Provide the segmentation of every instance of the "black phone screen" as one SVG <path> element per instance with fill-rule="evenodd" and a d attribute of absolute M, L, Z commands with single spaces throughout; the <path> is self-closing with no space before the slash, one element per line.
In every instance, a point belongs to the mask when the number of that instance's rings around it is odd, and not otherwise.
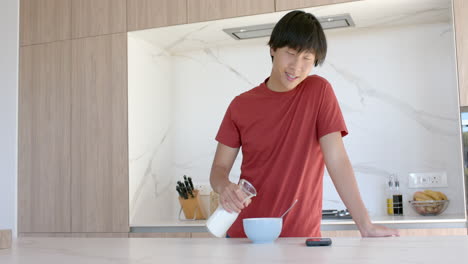
<path fill-rule="evenodd" d="M 332 242 L 330 238 L 310 238 L 306 239 L 306 245 L 309 246 L 328 246 L 332 244 Z"/>

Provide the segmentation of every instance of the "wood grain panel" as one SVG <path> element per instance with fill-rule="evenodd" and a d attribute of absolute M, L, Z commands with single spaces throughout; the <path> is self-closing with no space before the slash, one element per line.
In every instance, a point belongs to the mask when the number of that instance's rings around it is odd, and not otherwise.
<path fill-rule="evenodd" d="M 189 232 L 174 232 L 166 233 L 160 232 L 162 233 L 129 233 L 129 237 L 132 238 L 189 238 L 191 237 L 191 233 Z"/>
<path fill-rule="evenodd" d="M 215 236 L 208 232 L 192 232 L 191 235 L 192 238 L 216 238 Z"/>
<path fill-rule="evenodd" d="M 322 237 L 361 237 L 360 232 L 357 230 L 335 230 L 331 231 L 321 231 Z"/>
<path fill-rule="evenodd" d="M 187 23 L 187 0 L 127 0 L 127 25 L 128 31 L 130 31 L 174 25 Z"/>
<path fill-rule="evenodd" d="M 29 46 L 20 48 L 19 99 L 19 138 L 18 167 L 18 218 L 19 232 L 70 232 L 70 161 L 70 145 L 71 85 L 70 81 L 71 65 L 71 41 L 60 41 L 53 43 Z"/>
<path fill-rule="evenodd" d="M 460 106 L 468 106 L 468 14 L 468 2 L 464 0 L 453 0 L 454 15 L 456 44 L 457 52 L 458 74 L 458 81 L 460 96 Z"/>
<path fill-rule="evenodd" d="M 401 229 L 399 230 L 400 234 L 400 236 L 466 236 L 467 234 L 467 229 L 465 228 L 436 228 L 434 229 Z"/>
<path fill-rule="evenodd" d="M 109 34 L 126 32 L 126 0 L 72 0 L 72 38 L 77 38 Z"/>
<path fill-rule="evenodd" d="M 361 1 L 359 0 L 275 0 L 276 2 L 276 11 L 280 11 L 296 9 L 300 8 L 313 7 L 317 6 L 334 4 L 341 3 L 357 1 Z"/>
<path fill-rule="evenodd" d="M 72 237 L 72 233 L 19 233 L 18 236 L 21 237 Z"/>
<path fill-rule="evenodd" d="M 11 248 L 12 240 L 12 233 L 11 229 L 7 229 L 3 230 L 0 230 L 0 249 L 6 249 Z"/>
<path fill-rule="evenodd" d="M 128 211 L 129 198 L 128 193 L 128 153 L 127 82 L 127 38 L 125 33 L 72 40 L 72 150 L 72 232 L 129 232 Z"/>
<path fill-rule="evenodd" d="M 20 46 L 63 40 L 71 39 L 71 0 L 21 0 L 20 7 Z"/>
<path fill-rule="evenodd" d="M 72 237 L 87 238 L 128 238 L 128 233 L 72 233 Z"/>
<path fill-rule="evenodd" d="M 212 20 L 242 16 L 273 12 L 275 11 L 274 0 L 188 0 L 188 23 Z"/>
<path fill-rule="evenodd" d="M 467 228 L 435 228 L 433 229 L 399 229 L 400 236 L 467 236 Z M 361 237 L 359 230 L 337 230 L 335 231 L 321 231 L 323 237 Z"/>

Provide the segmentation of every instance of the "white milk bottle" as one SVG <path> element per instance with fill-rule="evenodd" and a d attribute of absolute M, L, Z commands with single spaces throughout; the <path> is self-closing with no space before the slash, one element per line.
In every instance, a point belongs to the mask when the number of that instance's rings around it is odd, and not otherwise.
<path fill-rule="evenodd" d="M 219 203 L 219 205 L 213 214 L 209 218 L 206 225 L 208 229 L 214 236 L 219 237 L 223 237 L 227 231 L 238 217 L 239 213 L 233 212 L 231 213 L 227 212 Z M 244 201 L 256 195 L 256 191 L 253 185 L 247 181 L 242 178 L 238 184 L 240 188 L 247 196 Z"/>

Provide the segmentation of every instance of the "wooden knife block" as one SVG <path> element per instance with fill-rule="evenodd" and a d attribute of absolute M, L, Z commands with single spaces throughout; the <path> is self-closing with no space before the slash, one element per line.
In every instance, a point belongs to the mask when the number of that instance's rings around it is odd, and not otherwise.
<path fill-rule="evenodd" d="M 186 219 L 189 220 L 200 220 L 207 219 L 205 215 L 203 206 L 201 202 L 198 194 L 198 190 L 194 190 L 193 192 L 194 196 L 193 199 L 189 194 L 189 199 L 183 199 L 183 198 L 179 196 L 179 202 L 181 206 L 184 213 Z"/>
<path fill-rule="evenodd" d="M 211 190 L 210 197 L 210 215 L 214 213 L 214 212 L 217 208 L 219 203 L 219 196 L 216 192 L 212 191 Z"/>

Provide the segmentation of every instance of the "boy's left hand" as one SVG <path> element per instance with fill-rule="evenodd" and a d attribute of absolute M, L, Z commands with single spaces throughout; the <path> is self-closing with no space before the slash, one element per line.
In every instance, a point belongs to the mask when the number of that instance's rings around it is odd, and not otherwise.
<path fill-rule="evenodd" d="M 374 224 L 370 224 L 370 225 L 360 231 L 362 237 L 384 237 L 395 236 L 399 236 L 399 233 L 397 229 L 391 229 L 384 226 Z"/>

